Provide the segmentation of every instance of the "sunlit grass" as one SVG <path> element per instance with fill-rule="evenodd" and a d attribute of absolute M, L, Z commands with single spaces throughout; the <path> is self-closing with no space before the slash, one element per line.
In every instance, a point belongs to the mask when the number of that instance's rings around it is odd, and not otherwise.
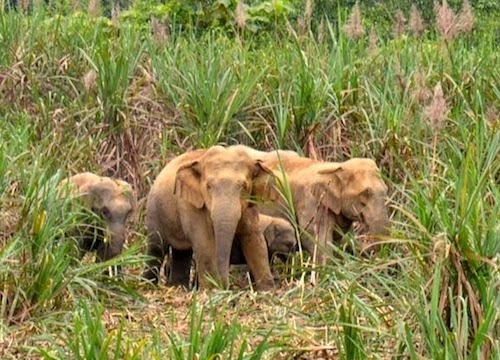
<path fill-rule="evenodd" d="M 154 43 L 148 27 L 111 23 L 105 19 L 90 19 L 82 13 L 56 18 L 40 10 L 27 17 L 17 12 L 0 13 L 0 57 L 0 314 L 2 318 L 0 337 L 12 341 L 18 354 L 37 354 L 47 359 L 80 358 L 118 359 L 219 357 L 230 359 L 275 359 L 332 357 L 344 359 L 374 358 L 497 359 L 499 351 L 498 316 L 499 290 L 499 149 L 500 57 L 495 48 L 495 34 L 483 31 L 445 44 L 432 32 L 420 39 L 380 37 L 376 49 L 369 49 L 366 39 L 349 40 L 339 24 L 327 25 L 323 43 L 310 34 L 235 39 L 219 31 L 201 34 L 174 32 L 162 47 Z M 277 271 L 281 288 L 270 294 L 216 291 L 195 297 L 189 292 L 161 287 L 152 289 L 138 280 L 142 265 L 143 228 L 142 207 L 138 209 L 128 250 L 122 257 L 101 265 L 77 256 L 74 242 L 67 235 L 80 215 L 56 194 L 57 182 L 66 175 L 85 170 L 108 172 L 120 165 L 146 190 L 169 157 L 193 147 L 206 147 L 219 143 L 245 143 L 261 149 L 287 148 L 339 162 L 355 155 L 375 158 L 390 188 L 391 235 L 376 258 L 357 258 L 335 243 L 327 266 L 314 268 L 319 280 L 311 286 L 306 254 L 301 252 Z M 436 85 L 441 84 L 448 112 L 438 125 L 431 122 L 427 113 Z M 124 278 L 111 279 L 101 275 L 107 265 L 123 265 Z M 292 196 L 286 183 L 279 183 L 291 220 L 295 219 Z M 143 169 L 128 162 L 124 152 L 148 163 Z M 85 83 L 85 74 L 95 71 L 95 83 Z M 150 119 L 166 119 L 161 125 Z"/>

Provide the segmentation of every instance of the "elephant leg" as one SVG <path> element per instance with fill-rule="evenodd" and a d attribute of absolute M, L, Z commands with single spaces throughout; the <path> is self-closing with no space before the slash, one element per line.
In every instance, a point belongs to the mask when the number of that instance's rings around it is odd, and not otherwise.
<path fill-rule="evenodd" d="M 218 277 L 216 262 L 215 242 L 211 226 L 206 218 L 206 214 L 202 212 L 191 213 L 189 217 L 183 217 L 182 220 L 186 222 L 183 226 L 186 230 L 186 238 L 189 239 L 192 247 L 192 252 L 195 263 L 199 289 L 205 289 L 213 287 L 213 282 L 208 278 L 217 279 Z M 188 224 L 196 224 L 196 226 L 188 226 Z"/>
<path fill-rule="evenodd" d="M 146 266 L 142 276 L 146 279 L 156 284 L 159 280 L 160 274 L 160 269 L 165 257 L 165 247 L 162 240 L 160 235 L 157 233 L 153 233 L 149 235 L 147 250 L 147 254 L 151 258 L 146 262 Z"/>
<path fill-rule="evenodd" d="M 216 261 L 214 241 L 199 241 L 202 239 L 198 238 L 197 240 L 197 244 L 193 246 L 193 253 L 196 265 L 196 270 L 199 287 L 201 289 L 205 289 L 214 287 L 212 282 L 214 280 L 218 279 L 218 273 L 216 265 Z M 212 281 L 210 280 L 212 277 Z"/>
<path fill-rule="evenodd" d="M 177 250 L 172 248 L 172 252 L 169 267 L 169 273 L 166 272 L 167 278 L 167 285 L 174 286 L 180 285 L 181 286 L 189 287 L 191 265 L 193 254 L 193 250 Z"/>
<path fill-rule="evenodd" d="M 258 228 L 257 214 L 255 212 L 255 216 L 249 215 L 248 218 L 241 222 L 239 234 L 241 241 L 241 245 L 242 251 L 251 273 L 254 279 L 256 289 L 264 291 L 270 290 L 274 288 L 274 280 L 270 268 L 267 244 L 263 235 Z"/>

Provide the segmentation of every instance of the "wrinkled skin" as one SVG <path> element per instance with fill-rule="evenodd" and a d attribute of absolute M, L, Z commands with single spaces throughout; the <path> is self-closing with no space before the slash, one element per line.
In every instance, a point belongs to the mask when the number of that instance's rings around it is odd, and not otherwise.
<path fill-rule="evenodd" d="M 127 219 L 135 207 L 136 203 L 135 195 L 131 186 L 127 182 L 106 177 L 102 177 L 89 172 L 85 172 L 73 176 L 62 181 L 60 185 L 61 190 L 68 191 L 70 196 L 80 203 L 85 208 L 93 212 L 99 219 L 99 224 L 94 224 L 91 220 L 91 215 L 87 217 L 88 221 L 82 226 L 83 230 L 78 233 L 80 250 L 85 251 L 96 251 L 96 261 L 106 261 L 121 254 L 126 237 L 126 225 Z"/>
<path fill-rule="evenodd" d="M 156 179 L 148 196 L 146 208 L 146 224 L 148 231 L 148 253 L 152 258 L 147 264 L 143 277 L 158 282 L 159 270 L 164 258 L 167 254 L 165 250 L 171 247 L 171 269 L 168 284 L 188 286 L 191 259 L 193 255 L 197 269 L 199 287 L 208 288 L 211 284 L 207 275 L 219 282 L 226 289 L 229 284 L 229 269 L 231 248 L 235 237 L 240 239 L 244 257 L 255 280 L 256 288 L 260 290 L 270 290 L 274 285 L 267 259 L 268 255 L 265 241 L 259 231 L 257 209 L 249 202 L 252 191 L 252 180 L 266 170 L 259 161 L 252 160 L 245 152 L 237 148 L 216 146 L 206 150 L 197 150 L 183 154 L 169 162 Z"/>
<path fill-rule="evenodd" d="M 300 228 L 305 230 L 301 237 L 302 246 L 311 254 L 317 263 L 324 264 L 325 260 L 323 255 L 328 244 L 340 242 L 343 234 L 350 230 L 354 221 L 359 221 L 364 227 L 367 245 L 364 250 L 374 251 L 377 247 L 376 242 L 383 236 L 388 234 L 387 228 L 389 224 L 387 211 L 385 204 L 387 193 L 387 188 L 374 161 L 369 159 L 355 158 L 342 163 L 322 162 L 306 158 L 284 158 L 265 161 L 264 165 L 274 170 L 275 177 L 263 175 L 257 179 L 254 186 L 259 202 L 259 211 L 272 216 L 280 216 L 287 219 L 286 205 L 276 188 L 284 187 L 280 183 L 290 187 L 297 218 Z"/>
<path fill-rule="evenodd" d="M 274 256 L 286 255 L 296 250 L 297 242 L 294 228 L 289 222 L 281 218 L 268 216 L 267 215 L 259 214 L 259 228 L 265 239 L 268 248 L 269 260 L 271 261 Z M 245 262 L 237 240 L 233 244 L 233 248 L 231 254 L 231 264 L 244 264 Z"/>

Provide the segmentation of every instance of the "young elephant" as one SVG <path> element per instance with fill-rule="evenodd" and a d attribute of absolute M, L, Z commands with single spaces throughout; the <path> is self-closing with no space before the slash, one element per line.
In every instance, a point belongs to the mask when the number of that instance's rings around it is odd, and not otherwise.
<path fill-rule="evenodd" d="M 265 239 L 268 249 L 269 260 L 271 261 L 274 256 L 286 255 L 295 251 L 297 245 L 297 241 L 294 227 L 286 220 L 276 217 L 259 214 L 259 229 Z M 231 264 L 244 264 L 245 260 L 237 241 L 234 241 L 231 256 Z"/>
<path fill-rule="evenodd" d="M 105 261 L 117 256 L 122 252 L 126 236 L 126 222 L 129 215 L 135 207 L 136 202 L 135 195 L 131 186 L 127 182 L 106 177 L 102 177 L 89 172 L 83 172 L 61 181 L 60 187 L 63 191 L 67 191 L 70 196 L 76 200 L 78 200 L 83 207 L 91 211 L 101 219 L 103 223 L 94 225 L 90 218 L 83 226 L 84 230 L 78 233 L 79 247 L 84 251 L 96 251 L 96 261 Z"/>
<path fill-rule="evenodd" d="M 143 277 L 158 282 L 160 268 L 167 250 L 171 246 L 171 270 L 169 284 L 188 286 L 191 261 L 193 255 L 198 271 L 198 281 L 201 288 L 207 288 L 210 284 L 206 274 L 220 281 L 224 287 L 228 288 L 230 255 L 234 237 L 239 238 L 245 259 L 255 280 L 257 290 L 267 290 L 273 288 L 274 284 L 268 261 L 267 247 L 258 227 L 258 211 L 250 202 L 253 179 L 266 170 L 259 161 L 252 160 L 245 152 L 238 148 L 215 146 L 209 149 L 201 149 L 186 153 L 170 161 L 155 180 L 148 196 L 146 208 L 146 224 L 148 231 L 148 253 L 152 258 L 147 264 Z"/>
<path fill-rule="evenodd" d="M 380 171 L 373 160 L 360 158 L 355 158 L 342 163 L 322 162 L 306 158 L 285 158 L 265 161 L 264 165 L 274 170 L 275 176 L 262 175 L 255 183 L 255 192 L 260 199 L 259 210 L 263 213 L 274 216 L 287 217 L 286 204 L 277 189 L 287 185 L 291 190 L 295 211 L 300 228 L 305 230 L 301 238 L 302 246 L 314 257 L 315 261 L 321 264 L 325 262 L 323 254 L 328 244 L 340 241 L 344 233 L 350 230 L 354 221 L 360 221 L 366 230 L 366 237 L 373 242 L 388 233 L 387 227 L 389 223 L 385 201 L 387 193 L 387 188 L 380 175 Z"/>

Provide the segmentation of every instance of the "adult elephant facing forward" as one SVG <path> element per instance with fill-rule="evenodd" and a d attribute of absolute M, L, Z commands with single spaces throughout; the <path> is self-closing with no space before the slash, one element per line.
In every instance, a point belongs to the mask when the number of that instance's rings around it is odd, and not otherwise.
<path fill-rule="evenodd" d="M 370 241 L 364 249 L 375 250 L 380 236 L 387 235 L 389 222 L 385 202 L 387 194 L 387 187 L 381 178 L 380 171 L 373 160 L 362 158 L 354 158 L 342 163 L 316 161 L 308 158 L 289 157 L 281 159 L 273 159 L 264 162 L 264 166 L 274 169 L 275 176 L 262 175 L 257 181 L 254 190 L 260 199 L 259 210 L 268 215 L 286 217 L 289 212 L 285 210 L 287 205 L 278 191 L 276 180 L 280 178 L 283 183 L 290 188 L 296 215 L 300 228 L 305 230 L 301 238 L 302 246 L 314 257 L 316 262 L 320 264 L 325 264 L 324 252 L 329 244 L 340 241 L 344 233 L 350 230 L 354 221 L 359 221 L 364 226 L 365 236 Z"/>
<path fill-rule="evenodd" d="M 241 245 L 244 256 L 259 290 L 268 290 L 274 286 L 268 262 L 267 246 L 258 226 L 258 216 L 257 209 L 249 203 L 253 178 L 266 171 L 259 161 L 253 160 L 240 148 L 216 146 L 206 150 L 197 150 L 186 153 L 174 159 L 164 168 L 155 181 L 148 196 L 146 212 L 146 225 L 149 233 L 148 246 L 148 254 L 153 258 L 148 262 L 144 277 L 158 282 L 160 266 L 165 256 L 165 249 L 172 248 L 170 280 L 171 285 L 188 285 L 191 260 L 192 254 L 196 262 L 199 284 L 203 288 L 209 287 L 207 275 L 219 280 L 224 287 L 228 287 L 230 256 L 233 241 L 236 235 L 241 241 Z"/>

